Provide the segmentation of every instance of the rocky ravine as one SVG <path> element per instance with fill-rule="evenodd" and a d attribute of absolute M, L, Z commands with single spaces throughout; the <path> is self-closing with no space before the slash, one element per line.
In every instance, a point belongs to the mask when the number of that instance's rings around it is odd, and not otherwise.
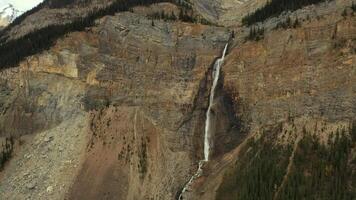
<path fill-rule="evenodd" d="M 96 25 L 82 32 L 73 32 L 59 39 L 55 45 L 48 50 L 23 60 L 18 67 L 0 71 L 0 137 L 16 136 L 13 156 L 0 174 L 0 198 L 12 199 L 175 199 L 186 182 L 196 170 L 198 160 L 202 159 L 205 114 L 211 83 L 211 67 L 231 35 L 227 28 L 178 22 L 152 21 L 137 13 L 124 12 L 97 20 Z M 253 161 L 254 155 L 250 157 L 251 152 L 267 150 L 263 148 L 250 148 L 251 138 L 257 141 L 263 140 L 268 146 L 294 146 L 280 153 L 285 162 L 283 178 L 276 186 L 275 196 L 277 200 L 293 171 L 293 159 L 298 155 L 298 146 L 308 131 L 314 133 L 323 144 L 331 134 L 339 129 L 348 129 L 355 120 L 356 105 L 355 46 L 356 25 L 354 16 L 341 17 L 342 8 L 340 1 L 332 1 L 340 6 L 335 7 L 330 4 L 298 11 L 310 13 L 314 10 L 324 10 L 309 20 L 304 20 L 301 26 L 295 29 L 273 29 L 275 19 L 268 21 L 264 38 L 259 41 L 245 41 L 246 28 L 235 28 L 236 39 L 230 42 L 229 52 L 224 63 L 213 110 L 215 116 L 212 159 L 204 168 L 203 176 L 195 181 L 190 191 L 184 195 L 185 199 L 234 199 L 236 188 L 242 187 L 231 180 L 237 175 L 235 171 Z M 354 168 L 355 146 L 352 142 L 353 151 L 349 154 L 350 177 L 356 177 Z M 232 13 L 229 1 L 223 1 L 228 11 Z M 214 18 L 206 9 L 199 12 Z M 350 181 L 350 190 L 354 191 L 355 182 Z M 194 1 L 196 7 L 200 1 Z"/>

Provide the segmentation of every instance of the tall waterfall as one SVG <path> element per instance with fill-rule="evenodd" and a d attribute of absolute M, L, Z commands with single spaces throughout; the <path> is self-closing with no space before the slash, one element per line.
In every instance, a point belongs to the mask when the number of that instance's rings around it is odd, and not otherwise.
<path fill-rule="evenodd" d="M 225 56 L 227 50 L 228 44 L 226 44 L 221 58 L 220 58 L 214 63 L 213 76 L 214 77 L 213 84 L 211 89 L 209 101 L 209 105 L 208 109 L 206 113 L 205 132 L 204 139 L 204 161 L 208 162 L 207 161 L 209 160 L 210 148 L 210 144 L 211 128 L 210 130 L 211 122 L 211 109 L 214 103 L 214 99 L 215 95 L 216 87 L 217 86 L 220 74 L 221 66 L 223 63 Z"/>
<path fill-rule="evenodd" d="M 202 175 L 202 168 L 205 162 L 209 161 L 210 147 L 210 140 L 211 132 L 210 128 L 211 124 L 211 114 L 212 114 L 211 110 L 214 103 L 214 101 L 215 93 L 219 78 L 220 74 L 221 67 L 223 63 L 226 53 L 228 47 L 228 43 L 227 43 L 223 51 L 222 56 L 221 58 L 217 59 L 215 63 L 214 62 L 213 73 L 213 83 L 210 94 L 209 100 L 209 104 L 208 109 L 206 113 L 205 132 L 204 137 L 204 160 L 200 160 L 199 165 L 197 171 L 190 179 L 184 187 L 181 192 L 178 198 L 178 200 L 183 200 L 183 195 L 188 189 L 194 180 Z"/>

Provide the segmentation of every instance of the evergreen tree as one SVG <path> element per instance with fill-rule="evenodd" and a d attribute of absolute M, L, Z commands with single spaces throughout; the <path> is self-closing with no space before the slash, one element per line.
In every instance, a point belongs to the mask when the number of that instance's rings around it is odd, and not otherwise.
<path fill-rule="evenodd" d="M 249 14 L 242 19 L 242 23 L 249 26 L 253 24 L 258 22 L 262 22 L 269 18 L 277 16 L 279 16 L 282 12 L 287 11 L 294 11 L 309 5 L 327 1 L 329 0 L 270 0 L 266 5 L 261 8 L 257 9 L 254 13 Z"/>
<path fill-rule="evenodd" d="M 299 21 L 297 17 L 293 25 L 293 28 L 296 28 L 300 26 L 300 22 Z"/>
<path fill-rule="evenodd" d="M 341 15 L 345 18 L 347 17 L 348 13 L 347 14 L 347 9 L 345 8 L 342 13 Z"/>
<path fill-rule="evenodd" d="M 353 1 L 351 8 L 353 12 L 356 12 L 356 5 Z"/>

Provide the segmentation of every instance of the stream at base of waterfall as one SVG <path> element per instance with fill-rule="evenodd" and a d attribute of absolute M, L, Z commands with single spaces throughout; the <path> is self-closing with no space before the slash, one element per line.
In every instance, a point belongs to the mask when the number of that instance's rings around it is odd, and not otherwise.
<path fill-rule="evenodd" d="M 211 131 L 210 127 L 211 123 L 212 107 L 214 103 L 214 101 L 216 89 L 220 75 L 221 67 L 223 63 L 226 53 L 228 46 L 228 44 L 226 44 L 222 54 L 222 57 L 216 60 L 215 64 L 214 62 L 212 77 L 213 75 L 213 83 L 210 94 L 209 100 L 209 104 L 208 109 L 206 113 L 205 129 L 204 138 L 204 159 L 199 161 L 199 163 L 198 168 L 196 172 L 189 180 L 182 190 L 178 198 L 178 200 L 183 200 L 183 194 L 186 192 L 193 181 L 202 175 L 203 169 L 202 169 L 204 164 L 209 161 L 210 148 L 210 141 Z"/>

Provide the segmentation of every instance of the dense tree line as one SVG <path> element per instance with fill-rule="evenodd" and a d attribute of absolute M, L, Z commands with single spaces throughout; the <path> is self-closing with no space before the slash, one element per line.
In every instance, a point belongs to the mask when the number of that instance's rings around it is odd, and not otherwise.
<path fill-rule="evenodd" d="M 295 19 L 294 22 L 292 21 L 290 17 L 287 17 L 286 19 L 278 23 L 277 24 L 275 28 L 276 29 L 281 29 L 296 28 L 301 26 L 301 24 L 298 18 Z"/>
<path fill-rule="evenodd" d="M 292 146 L 277 146 L 273 144 L 274 139 L 270 139 L 274 133 L 270 133 L 266 131 L 261 138 L 256 140 L 252 139 L 251 138 L 247 145 L 242 149 L 242 154 L 236 164 L 236 168 L 226 175 L 223 183 L 218 190 L 217 195 L 217 199 L 232 200 L 272 200 L 278 185 L 280 185 L 282 181 L 288 165 L 289 157 L 292 151 Z"/>
<path fill-rule="evenodd" d="M 286 184 L 284 188 L 282 188 L 280 195 L 277 199 L 321 199 L 344 200 L 354 200 L 356 197 L 355 188 L 353 189 L 349 188 L 349 183 L 356 180 L 352 180 L 352 170 L 348 163 L 352 147 L 354 144 L 355 140 L 353 140 L 346 134 L 345 130 L 338 131 L 337 131 L 336 135 L 330 135 L 327 145 L 321 144 L 315 136 L 308 135 L 302 139 L 299 146 L 294 159 L 294 165 Z"/>
<path fill-rule="evenodd" d="M 177 16 L 172 12 L 169 14 L 163 11 L 159 12 L 155 12 L 151 14 L 147 15 L 148 19 L 155 19 L 169 21 L 173 21 L 177 20 Z"/>
<path fill-rule="evenodd" d="M 180 7 L 179 10 L 179 14 L 177 15 L 173 12 L 169 13 L 163 12 L 165 11 L 155 12 L 153 13 L 148 15 L 147 17 L 150 19 L 170 21 L 175 21 L 177 20 L 185 22 L 194 23 L 199 23 L 207 25 L 212 25 L 211 23 L 203 18 L 198 18 L 194 13 L 190 5 L 189 7 L 188 4 L 182 4 L 185 6 Z M 151 23 L 154 24 L 154 22 Z"/>
<path fill-rule="evenodd" d="M 304 137 L 299 141 L 285 184 L 281 184 L 287 168 L 292 151 L 292 145 L 284 146 L 274 144 L 274 137 L 266 131 L 260 139 L 250 139 L 247 144 L 241 150 L 240 156 L 233 169 L 227 171 L 225 175 L 224 180 L 217 193 L 217 199 L 232 200 L 297 200 L 301 199 L 310 200 L 314 199 L 327 200 L 352 200 L 356 199 L 356 174 L 354 170 L 356 165 L 355 155 L 352 150 L 355 146 L 356 138 L 356 123 L 355 121 L 348 131 L 341 129 L 335 133 L 330 135 L 326 144 L 322 143 L 318 137 L 304 131 Z"/>
<path fill-rule="evenodd" d="M 249 40 L 259 41 L 260 40 L 264 38 L 264 32 L 265 34 L 264 27 L 262 27 L 256 26 L 258 27 L 253 26 L 251 28 L 250 26 L 250 31 L 246 39 Z"/>
<path fill-rule="evenodd" d="M 181 7 L 179 14 L 178 19 L 182 21 L 189 22 L 193 23 L 197 21 L 193 16 L 192 11 L 189 9 L 184 8 L 182 9 Z"/>
<path fill-rule="evenodd" d="M 195 16 L 194 17 L 192 12 L 185 9 L 181 9 L 177 17 L 174 13 L 175 12 L 167 13 L 163 12 L 165 11 L 157 12 L 153 13 L 147 16 L 150 19 L 155 19 L 169 21 L 174 21 L 179 20 L 185 22 L 194 23 L 209 24 L 209 22 L 205 20 L 198 20 Z"/>
<path fill-rule="evenodd" d="M 262 22 L 271 17 L 279 16 L 282 12 L 287 11 L 294 11 L 308 5 L 314 4 L 322 2 L 329 1 L 330 0 L 270 0 L 266 5 L 261 8 L 257 9 L 256 11 L 251 14 L 249 14 L 242 19 L 242 23 L 249 26 L 253 24 L 258 22 Z"/>
<path fill-rule="evenodd" d="M 2 170 L 5 165 L 6 162 L 11 158 L 13 150 L 14 142 L 13 138 L 11 137 L 9 138 L 5 138 L 5 143 L 2 143 L 2 148 L 1 146 L 2 151 L 0 153 L 0 171 Z"/>
<path fill-rule="evenodd" d="M 37 30 L 19 38 L 18 39 L 0 43 L 0 69 L 3 68 L 15 66 L 21 61 L 21 59 L 27 56 L 35 54 L 50 48 L 58 38 L 70 32 L 75 31 L 83 31 L 87 27 L 93 26 L 95 20 L 106 15 L 113 15 L 117 12 L 126 11 L 130 10 L 132 7 L 140 5 L 149 5 L 155 3 L 165 2 L 178 3 L 174 0 L 116 0 L 114 3 L 107 7 L 91 12 L 85 17 L 79 18 L 70 23 L 59 25 L 50 25 L 44 28 Z M 41 4 L 27 13 L 33 13 L 40 9 L 45 4 Z M 188 4 L 184 3 L 182 7 L 189 8 Z M 23 17 L 17 21 L 13 23 L 20 23 L 20 22 Z M 46 0 L 44 3 L 48 3 Z M 30 14 L 26 14 L 24 17 Z M 14 27 L 14 24 L 10 25 Z"/>

